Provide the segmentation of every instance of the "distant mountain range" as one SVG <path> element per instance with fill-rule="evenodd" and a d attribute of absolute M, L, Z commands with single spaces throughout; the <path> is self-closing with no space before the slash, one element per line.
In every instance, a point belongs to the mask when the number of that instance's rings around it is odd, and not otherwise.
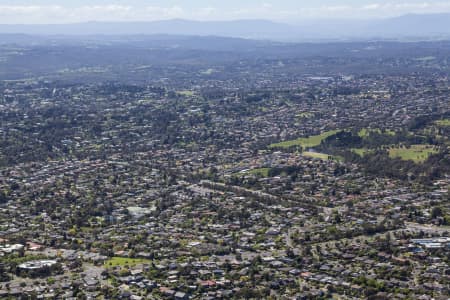
<path fill-rule="evenodd" d="M 450 38 L 450 14 L 432 14 L 428 15 L 407 15 L 395 18 L 363 21 L 355 20 L 322 20 L 302 22 L 294 25 L 261 20 L 213 21 L 194 21 L 177 19 L 173 20 L 146 22 L 95 22 L 53 25 L 0 25 L 0 34 L 15 34 L 15 38 L 26 39 L 26 35 L 21 37 L 16 34 L 33 35 L 66 35 L 70 36 L 77 35 L 89 36 L 100 35 L 155 35 L 160 34 L 169 35 L 214 36 L 287 41 L 345 40 L 398 39 L 422 40 L 435 39 L 445 39 Z"/>

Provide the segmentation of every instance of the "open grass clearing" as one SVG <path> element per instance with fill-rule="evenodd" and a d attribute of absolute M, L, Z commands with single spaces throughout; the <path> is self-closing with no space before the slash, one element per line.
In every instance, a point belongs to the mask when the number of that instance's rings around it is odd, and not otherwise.
<path fill-rule="evenodd" d="M 236 173 L 233 175 L 239 176 L 252 175 L 262 177 L 269 177 L 269 173 L 271 169 L 272 168 L 256 168 L 254 169 L 249 169 L 243 170 L 238 173 Z"/>
<path fill-rule="evenodd" d="M 206 70 L 205 70 L 201 72 L 201 74 L 206 75 L 210 75 L 214 73 L 215 71 L 215 70 L 211 68 Z"/>
<path fill-rule="evenodd" d="M 351 151 L 357 154 L 362 157 L 371 151 L 370 149 L 364 148 L 352 148 Z"/>
<path fill-rule="evenodd" d="M 431 145 L 412 145 L 409 147 L 402 146 L 400 147 L 391 147 L 389 150 L 389 156 L 392 158 L 399 158 L 403 160 L 411 160 L 417 163 L 420 163 L 426 161 L 430 155 L 438 153 L 438 149 Z"/>
<path fill-rule="evenodd" d="M 308 152 L 303 152 L 302 155 L 307 157 L 316 158 L 324 160 L 328 160 L 330 157 L 330 155 L 322 153 L 312 152 L 306 151 Z"/>
<path fill-rule="evenodd" d="M 180 91 L 175 92 L 179 95 L 183 96 L 190 97 L 194 95 L 194 92 L 189 90 L 183 90 L 181 91 Z"/>
<path fill-rule="evenodd" d="M 298 113 L 296 116 L 301 119 L 306 119 L 310 118 L 314 116 L 314 114 L 309 112 L 300 112 L 302 113 Z"/>
<path fill-rule="evenodd" d="M 377 128 L 378 129 L 373 129 L 363 128 L 358 132 L 358 136 L 362 138 L 368 137 L 370 134 L 371 133 L 385 134 L 388 135 L 393 136 L 395 135 L 395 131 L 387 129 L 387 130 L 382 131 L 381 129 Z"/>
<path fill-rule="evenodd" d="M 269 175 L 270 168 L 259 168 L 255 169 L 249 170 L 243 173 L 247 174 L 255 175 L 257 176 L 268 177 Z"/>
<path fill-rule="evenodd" d="M 437 58 L 434 56 L 424 56 L 426 57 L 421 57 L 413 59 L 416 61 L 425 62 L 434 60 Z"/>
<path fill-rule="evenodd" d="M 450 127 L 450 119 L 441 119 L 443 120 L 439 120 L 435 122 L 435 124 L 441 127 Z"/>
<path fill-rule="evenodd" d="M 339 132 L 339 130 L 331 130 L 333 131 L 328 131 L 323 133 L 319 135 L 312 136 L 305 138 L 301 138 L 293 140 L 276 143 L 269 145 L 269 148 L 273 149 L 274 148 L 289 148 L 295 146 L 300 146 L 304 148 L 308 148 L 313 147 L 320 145 L 320 143 L 328 137 L 329 137 Z"/>
<path fill-rule="evenodd" d="M 113 267 L 120 266 L 118 267 L 129 266 L 135 266 L 141 264 L 146 264 L 151 263 L 151 260 L 145 259 L 132 258 L 122 257 L 113 257 L 106 261 L 105 262 L 105 266 L 109 267 Z"/>

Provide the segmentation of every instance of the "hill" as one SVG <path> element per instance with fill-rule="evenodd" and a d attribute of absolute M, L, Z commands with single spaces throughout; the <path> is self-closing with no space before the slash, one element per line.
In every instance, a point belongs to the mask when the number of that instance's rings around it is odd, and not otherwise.
<path fill-rule="evenodd" d="M 441 39 L 450 37 L 450 14 L 425 14 L 421 15 L 407 15 L 395 18 L 371 20 L 314 20 L 310 21 L 300 20 L 294 25 L 262 20 L 210 21 L 196 21 L 179 19 L 147 22 L 93 22 L 69 24 L 29 25 L 0 25 L 0 34 L 12 34 L 77 36 L 110 35 L 122 36 L 137 35 L 174 35 L 197 36 L 213 36 L 282 41 L 353 40 L 392 39 L 409 39 L 418 40 Z"/>

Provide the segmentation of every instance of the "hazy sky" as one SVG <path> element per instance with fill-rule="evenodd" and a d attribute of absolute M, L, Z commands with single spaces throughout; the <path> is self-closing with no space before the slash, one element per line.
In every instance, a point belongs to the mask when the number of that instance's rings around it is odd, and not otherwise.
<path fill-rule="evenodd" d="M 263 19 L 291 22 L 300 22 L 306 19 L 329 19 L 356 18 L 365 19 L 397 16 L 410 13 L 431 13 L 450 12 L 450 0 L 313 0 L 260 0 L 177 0 L 156 0 L 152 1 L 136 0 L 121 1 L 107 0 L 67 0 L 63 1 L 47 0 L 24 1 L 20 0 L 0 0 L 0 23 L 61 23 L 91 21 L 145 21 L 178 18 L 201 20 Z"/>

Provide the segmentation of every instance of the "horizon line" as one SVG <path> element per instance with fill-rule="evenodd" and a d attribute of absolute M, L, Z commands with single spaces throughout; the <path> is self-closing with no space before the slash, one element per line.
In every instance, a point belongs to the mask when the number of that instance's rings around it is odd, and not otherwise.
<path fill-rule="evenodd" d="M 93 20 L 62 23 L 63 22 L 53 23 L 48 22 L 46 23 L 0 23 L 0 26 L 26 26 L 65 25 L 88 24 L 92 24 L 99 23 L 97 24 L 118 23 L 148 23 L 161 22 L 180 21 L 202 23 L 227 23 L 247 21 L 248 22 L 254 22 L 259 21 L 275 23 L 287 25 L 301 25 L 302 22 L 318 22 L 322 21 L 337 22 L 351 22 L 364 21 L 368 22 L 373 21 L 387 20 L 411 16 L 427 16 L 450 15 L 450 12 L 441 12 L 439 13 L 410 13 L 402 14 L 397 16 L 385 17 L 355 18 L 346 17 L 338 18 L 306 18 L 299 20 L 282 20 L 266 18 L 218 19 L 205 20 L 190 18 L 166 18 L 150 20 Z"/>

